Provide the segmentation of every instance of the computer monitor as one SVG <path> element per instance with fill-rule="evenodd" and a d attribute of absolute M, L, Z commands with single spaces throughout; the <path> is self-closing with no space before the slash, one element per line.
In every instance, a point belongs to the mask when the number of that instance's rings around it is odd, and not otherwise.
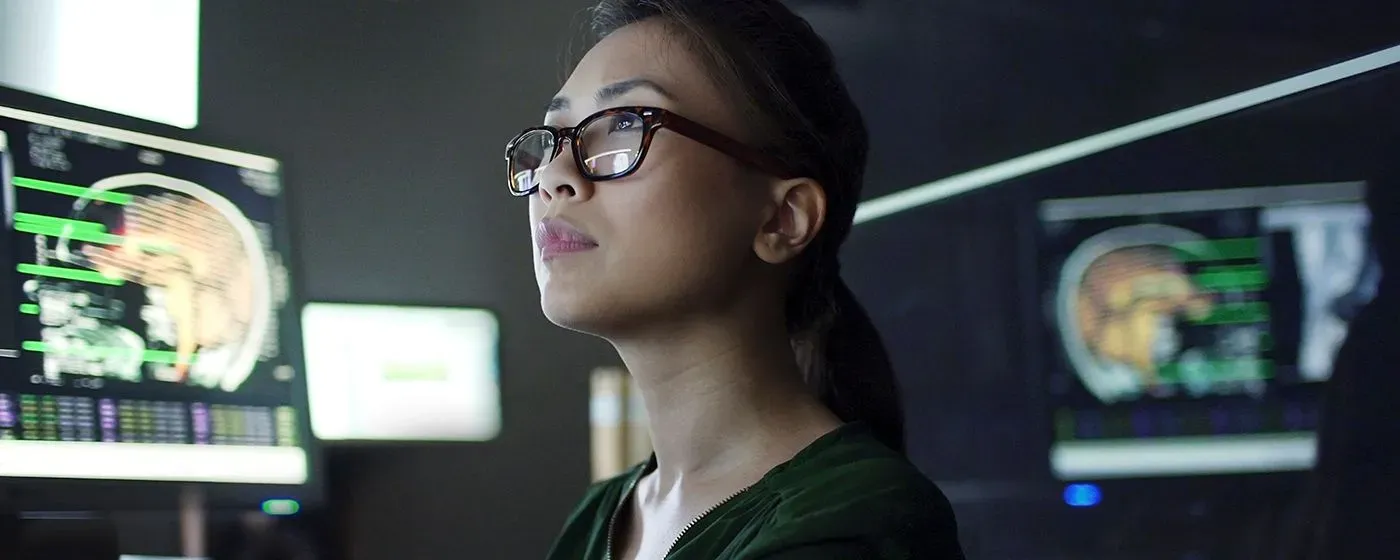
<path fill-rule="evenodd" d="M 0 239 L 0 487 L 31 481 L 77 480 L 230 483 L 296 488 L 310 481 L 312 464 L 295 316 L 291 302 L 283 194 L 275 160 L 0 106 L 0 171 L 3 175 L 3 235 Z"/>
<path fill-rule="evenodd" d="M 420 441 L 483 441 L 495 438 L 501 428 L 501 413 L 498 356 L 499 326 L 493 313 L 483 309 L 314 302 L 305 306 L 302 319 L 312 429 L 317 438 L 329 442 Z"/>
<path fill-rule="evenodd" d="M 1334 357 L 1346 335 L 1349 318 L 1374 296 L 1381 271 L 1368 242 L 1364 182 L 1335 183 L 1047 200 L 1039 206 L 1040 269 L 1051 360 L 1049 387 L 1054 410 L 1053 473 L 1061 479 L 1167 476 L 1305 470 L 1314 464 L 1321 384 L 1329 378 Z"/>

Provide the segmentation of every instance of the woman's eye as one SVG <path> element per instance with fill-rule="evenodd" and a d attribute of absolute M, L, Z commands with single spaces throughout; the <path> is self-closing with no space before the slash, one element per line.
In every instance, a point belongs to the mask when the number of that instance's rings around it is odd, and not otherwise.
<path fill-rule="evenodd" d="M 611 128 L 611 132 L 627 132 L 636 129 L 636 122 L 632 119 L 624 118 L 620 118 L 615 120 Z"/>

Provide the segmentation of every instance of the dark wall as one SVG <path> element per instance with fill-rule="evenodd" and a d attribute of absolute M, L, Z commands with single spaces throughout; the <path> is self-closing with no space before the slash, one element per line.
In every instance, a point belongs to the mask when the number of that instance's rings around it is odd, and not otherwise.
<path fill-rule="evenodd" d="M 392 301 L 491 306 L 503 315 L 505 426 L 500 441 L 482 445 L 332 453 L 333 504 L 346 514 L 341 528 L 355 558 L 458 556 L 516 558 L 539 557 L 587 478 L 586 370 L 615 359 L 603 345 L 553 329 L 538 313 L 522 205 L 500 194 L 500 150 L 505 138 L 536 118 L 566 67 L 563 49 L 587 0 L 527 0 L 516 2 L 344 0 L 337 2 L 206 2 L 203 131 L 208 138 L 282 157 L 288 164 L 287 184 L 296 199 L 303 293 L 313 299 Z M 1373 34 L 1287 33 L 1294 21 L 1321 21 L 1304 13 L 1271 29 L 1174 12 L 1107 13 L 1108 2 L 1080 2 L 1055 11 L 1024 2 L 870 2 L 854 14 L 820 6 L 807 8 L 817 28 L 832 41 L 852 90 L 867 112 L 874 144 L 868 194 L 888 192 L 1293 75 L 1383 45 Z M 971 483 L 955 500 L 979 503 L 1042 466 L 1033 366 L 1024 353 L 1015 259 L 988 259 L 1016 252 L 1020 233 L 1009 227 L 1022 196 L 984 194 L 857 229 L 846 268 L 886 333 L 898 362 L 936 367 L 903 367 L 911 420 L 911 455 L 933 476 Z M 1001 510 L 980 518 L 963 509 L 985 556 L 1028 557 L 1032 544 L 1012 548 Z M 893 261 L 917 267 L 894 288 L 871 272 Z"/>
<path fill-rule="evenodd" d="M 844 270 L 884 334 L 905 393 L 911 459 L 943 484 L 958 512 L 970 558 L 1265 558 L 1259 549 L 1277 544 L 1290 530 L 1272 524 L 1294 513 L 1305 479 L 1301 475 L 1223 476 L 1104 483 L 1105 503 L 1092 511 L 1077 511 L 1060 504 L 1061 485 L 1049 480 L 1050 405 L 1045 387 L 1056 355 L 1044 346 L 1043 295 L 1036 286 L 1035 202 L 1047 198 L 1376 179 L 1378 167 L 1395 162 L 1397 105 L 1377 102 L 1377 97 L 1400 90 L 1400 68 L 1394 68 L 1111 150 L 958 197 L 859 226 L 848 244 Z"/>
<path fill-rule="evenodd" d="M 832 43 L 851 91 L 864 111 L 873 138 L 865 195 L 875 196 L 984 166 L 1290 77 L 1400 42 L 1400 4 L 1378 0 L 1347 0 L 1331 3 L 1283 0 L 1268 7 L 1269 18 L 1241 18 L 1244 3 L 1117 2 L 1098 0 L 1043 2 L 1020 0 L 949 0 L 923 1 L 869 0 L 855 13 L 828 8 L 806 10 L 812 23 Z"/>
<path fill-rule="evenodd" d="M 1312 182 L 1367 177 L 1364 150 L 1383 145 L 1371 123 L 1395 122 L 1376 96 L 1395 89 L 1382 83 L 1331 88 L 1213 123 L 857 226 L 843 254 L 845 275 L 881 329 L 903 386 L 912 460 L 942 485 L 958 511 L 965 550 L 976 558 L 1152 558 L 1134 546 L 1151 549 L 1163 557 L 1248 558 L 1236 548 L 1279 536 L 1256 518 L 1263 504 L 1287 503 L 1297 495 L 1301 477 L 1240 477 L 1110 489 L 1113 505 L 1080 512 L 1064 506 L 1048 468 L 1049 427 L 1040 339 L 1038 300 L 1026 290 L 1033 201 L 1045 197 Z M 1268 11 L 1279 19 L 1240 25 L 1233 8 L 1159 3 L 971 1 L 868 2 L 859 14 L 814 9 L 812 22 L 832 41 L 851 91 L 865 111 L 873 141 L 865 194 L 879 195 L 1011 158 L 1282 79 L 1400 42 L 1400 32 L 1379 32 L 1380 12 L 1397 8 L 1369 0 Z M 1255 507 L 1218 507 L 1209 515 L 1197 515 L 1229 495 Z M 1352 9 L 1344 27 L 1321 12 Z"/>
<path fill-rule="evenodd" d="M 511 134 L 536 121 L 566 68 L 564 46 L 589 0 L 269 0 L 203 2 L 202 125 L 192 133 L 137 127 L 275 156 L 286 162 L 286 184 L 293 201 L 301 294 L 309 299 L 489 306 L 501 315 L 504 422 L 501 439 L 486 444 L 330 450 L 335 537 L 357 558 L 540 558 L 588 479 L 587 370 L 617 360 L 605 345 L 549 326 L 538 311 L 523 204 L 501 188 L 501 148 Z M 1180 24 L 1212 19 L 1135 13 L 1089 17 L 1115 2 L 1072 2 L 1054 10 L 1026 1 L 868 2 L 856 13 L 809 7 L 814 25 L 832 41 L 854 95 L 865 108 L 875 142 L 868 194 L 889 192 L 1284 77 L 1378 46 L 1364 34 L 1342 43 L 1268 32 L 1258 17 L 1184 30 Z M 1045 459 L 1027 430 L 1038 420 L 1019 326 L 1006 319 L 1017 314 L 1015 266 L 985 256 L 1016 251 L 1018 233 L 1006 227 L 1020 197 L 991 191 L 857 229 L 846 259 L 851 282 L 877 317 L 898 362 L 932 367 L 902 367 L 912 425 L 911 455 L 934 476 L 972 484 L 947 486 L 956 501 L 983 501 Z M 997 510 L 980 519 L 964 508 L 964 526 L 980 530 L 987 558 L 1019 531 Z M 891 261 L 914 269 L 889 285 Z M 143 527 L 168 531 L 168 520 L 146 519 Z"/>
<path fill-rule="evenodd" d="M 617 360 L 606 346 L 550 326 L 539 311 L 524 203 L 506 195 L 500 153 L 511 135 L 541 118 L 545 101 L 557 88 L 562 71 L 561 44 L 582 1 L 532 0 L 508 2 L 337 1 L 205 2 L 201 137 L 283 158 L 294 214 L 302 294 L 308 299 L 483 306 L 499 312 L 502 329 L 503 430 L 497 441 L 474 445 L 408 446 L 329 451 L 331 509 L 341 518 L 339 537 L 357 558 L 541 557 L 588 480 L 588 371 Z"/>

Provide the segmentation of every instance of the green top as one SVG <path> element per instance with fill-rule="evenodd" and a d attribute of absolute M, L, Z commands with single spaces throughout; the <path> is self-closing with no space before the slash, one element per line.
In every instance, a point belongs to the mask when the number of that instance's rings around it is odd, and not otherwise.
<path fill-rule="evenodd" d="M 753 486 L 704 515 L 679 537 L 665 560 L 963 560 L 954 513 L 942 492 L 904 457 L 878 442 L 862 424 L 847 424 L 818 439 L 787 462 L 773 468 Z M 654 458 L 622 475 L 590 486 L 581 504 L 573 512 L 548 556 L 548 560 L 607 560 L 611 519 L 629 497 L 638 479 L 654 468 Z"/>

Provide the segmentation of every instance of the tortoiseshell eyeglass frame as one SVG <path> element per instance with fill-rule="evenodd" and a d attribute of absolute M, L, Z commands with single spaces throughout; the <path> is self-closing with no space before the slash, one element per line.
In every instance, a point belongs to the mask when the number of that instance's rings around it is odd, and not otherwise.
<path fill-rule="evenodd" d="M 564 140 L 568 140 L 575 163 L 581 174 L 590 181 L 600 182 L 622 178 L 635 173 L 645 159 L 657 129 L 666 128 L 732 157 L 763 172 L 785 179 L 793 177 L 776 158 L 710 128 L 665 109 L 641 106 L 609 108 L 590 115 L 573 127 L 536 126 L 524 130 L 508 143 L 505 150 L 508 185 L 513 196 L 530 196 L 539 190 L 538 180 L 523 191 L 516 188 L 513 159 L 517 145 L 531 134 L 542 131 L 550 134 L 553 147 L 550 161 L 559 156 L 563 148 Z M 620 115 L 634 115 L 643 122 L 642 141 L 637 155 L 626 169 L 608 174 L 591 173 L 585 161 L 585 148 L 578 140 L 578 133 L 597 121 Z"/>

